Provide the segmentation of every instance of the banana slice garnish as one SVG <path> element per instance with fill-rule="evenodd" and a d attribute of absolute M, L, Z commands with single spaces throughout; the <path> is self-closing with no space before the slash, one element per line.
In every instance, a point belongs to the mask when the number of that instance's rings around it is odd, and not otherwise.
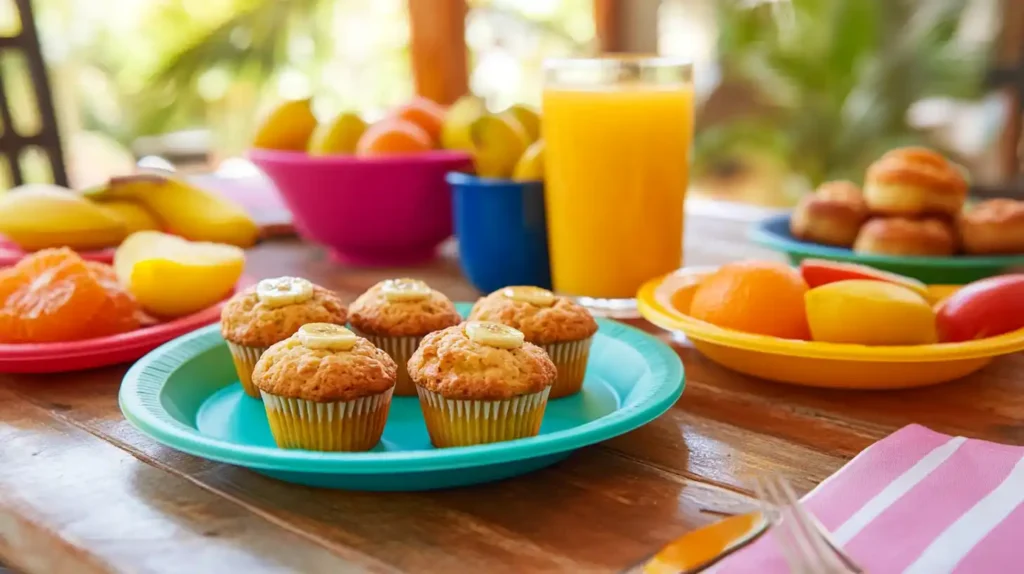
<path fill-rule="evenodd" d="M 306 348 L 318 350 L 347 351 L 353 348 L 357 341 L 357 336 L 347 328 L 338 325 L 327 323 L 309 323 L 300 327 L 297 333 L 300 343 Z"/>
<path fill-rule="evenodd" d="M 257 284 L 256 291 L 259 301 L 269 307 L 274 308 L 301 303 L 310 299 L 313 295 L 313 284 L 307 280 L 296 277 L 285 276 L 276 278 L 262 280 Z"/>
<path fill-rule="evenodd" d="M 503 349 L 516 349 L 523 345 L 525 338 L 523 333 L 516 329 L 500 323 L 481 321 L 471 321 L 466 323 L 465 330 L 467 336 L 474 342 L 481 344 Z"/>
<path fill-rule="evenodd" d="M 396 302 L 417 301 L 429 298 L 433 290 L 424 282 L 419 280 L 407 278 L 400 278 L 398 279 L 391 279 L 384 281 L 381 287 L 381 291 L 388 301 Z"/>
<path fill-rule="evenodd" d="M 530 304 L 541 307 L 551 307 L 555 302 L 555 297 L 552 292 L 542 288 L 531 286 L 515 286 L 503 288 L 502 293 L 505 297 L 513 300 Z"/>

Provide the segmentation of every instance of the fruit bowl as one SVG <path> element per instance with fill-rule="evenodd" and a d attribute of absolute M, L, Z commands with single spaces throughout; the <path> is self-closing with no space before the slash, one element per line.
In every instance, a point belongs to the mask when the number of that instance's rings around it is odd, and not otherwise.
<path fill-rule="evenodd" d="M 348 264 L 374 266 L 415 264 L 434 258 L 439 245 L 453 233 L 451 196 L 444 178 L 447 172 L 470 168 L 472 164 L 469 154 L 453 151 L 430 151 L 412 155 L 359 158 L 348 156 L 312 157 L 303 152 L 252 149 L 248 156 L 274 183 L 293 216 L 297 230 L 304 238 L 325 245 L 334 259 Z"/>
<path fill-rule="evenodd" d="M 892 389 L 925 386 L 957 379 L 983 368 L 996 357 L 1024 350 L 1024 329 L 998 336 L 967 342 L 904 346 L 873 346 L 793 340 L 746 333 L 719 327 L 694 318 L 687 314 L 694 291 L 702 278 L 712 272 L 715 268 L 694 268 L 681 270 L 645 283 L 638 292 L 638 308 L 644 317 L 659 327 L 684 333 L 697 350 L 713 361 L 738 372 L 774 381 L 806 386 L 855 389 Z M 932 301 L 949 296 L 950 286 L 929 286 Z"/>
<path fill-rule="evenodd" d="M 794 265 L 806 258 L 814 258 L 858 263 L 910 277 L 929 283 L 964 284 L 1008 271 L 1014 267 L 1024 266 L 1024 254 L 979 256 L 962 255 L 945 257 L 937 256 L 898 256 L 857 253 L 847 248 L 824 245 L 805 241 L 793 237 L 790 232 L 790 215 L 786 214 L 765 219 L 752 228 L 749 235 L 751 240 L 760 245 L 787 255 Z"/>

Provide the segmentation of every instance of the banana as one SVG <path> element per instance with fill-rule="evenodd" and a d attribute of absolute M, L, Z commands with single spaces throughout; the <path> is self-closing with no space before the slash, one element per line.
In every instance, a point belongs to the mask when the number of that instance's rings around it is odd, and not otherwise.
<path fill-rule="evenodd" d="M 542 288 L 530 286 L 515 286 L 503 288 L 502 294 L 506 297 L 515 301 L 523 302 L 540 307 L 551 307 L 555 302 L 555 297 L 552 292 Z"/>
<path fill-rule="evenodd" d="M 78 250 L 98 249 L 117 245 L 126 237 L 127 231 L 125 223 L 114 215 L 75 192 L 62 187 L 44 184 L 31 184 L 18 187 L 0 196 L 0 232 L 25 251 L 33 251 L 46 248 L 66 246 Z"/>
<path fill-rule="evenodd" d="M 245 248 L 253 245 L 258 238 L 259 230 L 256 224 L 242 207 L 224 197 L 205 191 L 185 181 L 165 174 L 141 173 L 126 176 L 111 178 L 107 185 L 95 187 L 82 192 L 87 198 L 102 202 L 114 200 L 128 200 L 138 202 L 155 215 L 164 229 L 170 233 L 195 241 L 225 243 Z"/>
<path fill-rule="evenodd" d="M 465 324 L 465 333 L 472 341 L 480 344 L 503 349 L 516 349 L 523 345 L 525 338 L 523 333 L 511 327 L 498 323 L 482 321 L 470 321 Z"/>
<path fill-rule="evenodd" d="M 122 221 L 126 226 L 128 235 L 138 231 L 160 230 L 160 223 L 152 213 L 138 202 L 123 200 L 113 200 L 115 201 L 102 202 L 97 205 Z"/>
<path fill-rule="evenodd" d="M 540 181 L 544 179 L 544 140 L 537 140 L 529 146 L 523 154 L 518 160 L 513 170 L 512 179 L 519 182 Z"/>
<path fill-rule="evenodd" d="M 352 349 L 357 341 L 357 336 L 351 331 L 344 327 L 328 323 L 309 323 L 300 327 L 297 333 L 297 337 L 303 346 L 310 349 L 336 351 L 347 351 Z"/>
<path fill-rule="evenodd" d="M 274 308 L 305 302 L 313 297 L 313 284 L 304 279 L 295 277 L 284 276 L 276 278 L 262 280 L 257 284 L 256 291 L 259 301 L 267 307 Z"/>
<path fill-rule="evenodd" d="M 425 282 L 419 280 L 406 278 L 386 280 L 382 285 L 381 290 L 387 300 L 393 302 L 421 301 L 431 296 L 432 290 Z"/>

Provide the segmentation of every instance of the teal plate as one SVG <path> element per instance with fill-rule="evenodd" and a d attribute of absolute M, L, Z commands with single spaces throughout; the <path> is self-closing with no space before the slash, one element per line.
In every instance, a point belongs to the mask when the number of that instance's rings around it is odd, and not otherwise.
<path fill-rule="evenodd" d="M 354 490 L 411 491 L 455 487 L 509 478 L 547 466 L 567 457 L 576 449 L 615 437 L 649 422 L 668 410 L 682 394 L 684 374 L 680 359 L 672 349 L 649 334 L 614 321 L 598 319 L 599 330 L 593 343 L 582 393 L 549 402 L 538 437 L 485 445 L 442 449 L 431 447 L 417 398 L 395 397 L 381 443 L 369 453 L 328 453 L 277 448 L 270 433 L 262 402 L 244 395 L 218 325 L 206 327 L 161 346 L 141 359 L 126 373 L 119 395 L 121 410 L 128 421 L 160 443 L 197 456 L 249 468 L 274 478 L 311 486 Z M 466 313 L 470 305 L 459 303 L 460 311 Z"/>
<path fill-rule="evenodd" d="M 1003 273 L 1024 265 L 1024 255 L 924 257 L 916 256 L 895 256 L 857 253 L 849 249 L 806 242 L 792 236 L 790 232 L 790 215 L 780 215 L 763 220 L 751 229 L 749 236 L 752 241 L 760 245 L 786 254 L 794 265 L 806 258 L 814 258 L 838 261 L 856 262 L 917 279 L 928 284 L 962 285 L 980 279 Z"/>

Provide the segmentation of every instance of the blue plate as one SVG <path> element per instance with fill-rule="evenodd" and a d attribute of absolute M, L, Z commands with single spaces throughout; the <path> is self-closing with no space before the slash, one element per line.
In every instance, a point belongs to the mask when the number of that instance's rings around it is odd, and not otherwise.
<path fill-rule="evenodd" d="M 780 215 L 763 220 L 751 229 L 749 236 L 752 241 L 767 248 L 784 253 L 788 256 L 792 263 L 797 264 L 805 258 L 812 258 L 860 263 L 884 270 L 915 278 L 928 284 L 962 285 L 983 278 L 1006 272 L 1016 267 L 1024 265 L 1024 254 L 1013 255 L 972 256 L 966 255 L 942 257 L 922 256 L 897 256 L 857 253 L 847 248 L 829 246 L 800 240 L 790 234 L 790 215 Z"/>
<path fill-rule="evenodd" d="M 416 491 L 476 484 L 515 476 L 553 464 L 580 448 L 620 435 L 653 420 L 671 407 L 683 392 L 683 370 L 679 357 L 669 346 L 641 331 L 614 321 L 598 319 L 599 327 L 592 349 L 582 393 L 549 402 L 539 436 L 494 444 L 443 449 L 431 447 L 417 398 L 395 397 L 381 443 L 369 453 L 330 453 L 276 448 L 270 433 L 262 402 L 244 395 L 217 324 L 169 342 L 145 356 L 127 372 L 118 397 L 124 416 L 141 431 L 165 445 L 201 457 L 245 467 L 281 480 L 319 487 L 383 491 Z M 470 304 L 459 304 L 460 312 L 467 312 Z"/>

